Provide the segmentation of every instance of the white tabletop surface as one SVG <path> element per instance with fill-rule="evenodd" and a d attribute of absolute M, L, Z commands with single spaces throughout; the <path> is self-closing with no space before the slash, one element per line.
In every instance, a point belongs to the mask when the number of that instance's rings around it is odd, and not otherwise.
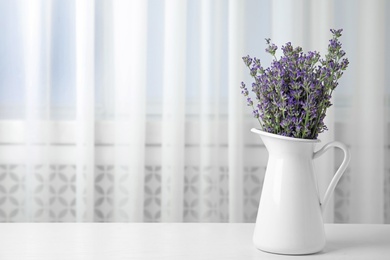
<path fill-rule="evenodd" d="M 369 259 L 390 259 L 390 225 L 326 224 L 327 244 L 324 250 L 317 254 L 306 256 L 285 256 L 265 253 L 254 248 L 251 241 L 254 224 L 220 224 L 180 223 L 171 224 L 121 223 L 68 223 L 43 224 L 31 223 L 18 224 L 12 223 L 2 223 L 0 227 L 0 260 L 14 259 L 21 260 L 25 259 L 54 260 L 70 259 L 74 260 L 83 259 L 91 259 L 95 260 L 106 259 L 110 260 L 123 259 L 167 259 L 171 260 L 212 259 L 238 259 L 242 260 L 251 259 Z"/>

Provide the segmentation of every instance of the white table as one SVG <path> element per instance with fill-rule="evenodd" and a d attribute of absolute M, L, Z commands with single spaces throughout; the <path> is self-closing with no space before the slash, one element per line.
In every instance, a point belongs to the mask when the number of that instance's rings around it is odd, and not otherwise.
<path fill-rule="evenodd" d="M 20 224 L 2 223 L 0 227 L 0 260 L 12 259 L 21 260 L 25 259 L 54 260 L 70 259 L 75 260 L 81 259 L 85 260 L 90 259 L 96 260 L 105 259 L 109 260 L 124 259 L 164 259 L 175 260 L 208 259 L 212 260 L 227 259 L 237 259 L 241 260 L 252 259 L 368 259 L 390 259 L 390 225 L 374 225 L 330 224 L 325 225 L 327 236 L 327 245 L 323 251 L 317 254 L 308 256 L 286 256 L 264 253 L 254 248 L 251 241 L 254 224 L 210 224 L 184 223 L 172 224 L 114 223 L 110 224 L 104 223 L 62 223 L 44 224 L 30 223 Z"/>

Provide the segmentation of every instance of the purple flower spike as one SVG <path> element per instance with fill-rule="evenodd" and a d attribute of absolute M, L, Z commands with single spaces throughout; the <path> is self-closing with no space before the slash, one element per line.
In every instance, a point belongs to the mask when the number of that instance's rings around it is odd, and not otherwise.
<path fill-rule="evenodd" d="M 329 41 L 328 52 L 323 59 L 317 51 L 303 52 L 301 47 L 293 47 L 290 41 L 281 47 L 283 54 L 278 60 L 275 55 L 278 48 L 270 39 L 266 39 L 267 46 L 266 51 L 275 57 L 268 68 L 263 68 L 259 59 L 246 56 L 242 58 L 254 80 L 252 84 L 252 90 L 258 103 L 254 104 L 244 83 L 241 83 L 242 94 L 246 97 L 247 105 L 253 107 L 253 116 L 259 120 L 262 129 L 268 132 L 291 137 L 309 139 L 316 139 L 319 133 L 327 130 L 324 120 L 327 108 L 332 105 L 330 101 L 333 91 L 338 85 L 338 81 L 349 64 L 348 58 L 343 58 L 346 54 L 339 39 L 342 34 L 342 29 L 337 30 L 331 29 L 333 36 Z"/>
<path fill-rule="evenodd" d="M 251 98 L 248 97 L 247 100 L 247 105 L 249 106 L 253 106 L 253 100 L 252 102 Z"/>

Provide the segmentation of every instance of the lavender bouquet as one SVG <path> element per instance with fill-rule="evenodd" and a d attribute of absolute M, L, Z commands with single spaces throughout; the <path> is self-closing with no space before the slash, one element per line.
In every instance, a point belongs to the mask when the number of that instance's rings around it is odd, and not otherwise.
<path fill-rule="evenodd" d="M 339 39 L 343 29 L 336 30 L 330 29 L 333 36 L 328 45 L 328 52 L 323 59 L 317 51 L 303 52 L 301 47 L 294 48 L 289 41 L 282 49 L 283 54 L 278 61 L 275 54 L 278 47 L 266 38 L 267 46 L 266 51 L 274 57 L 269 68 L 263 68 L 259 59 L 247 56 L 242 59 L 250 71 L 250 75 L 255 79 L 252 85 L 252 90 L 256 97 L 256 105 L 249 96 L 248 90 L 245 84 L 241 83 L 242 94 L 247 97 L 247 104 L 253 108 L 253 114 L 258 120 L 263 131 L 289 137 L 308 139 L 316 139 L 319 133 L 328 130 L 324 122 L 327 109 L 332 105 L 330 100 L 339 80 L 348 66 L 349 62 L 347 58 L 343 58 L 346 53 L 342 49 Z"/>

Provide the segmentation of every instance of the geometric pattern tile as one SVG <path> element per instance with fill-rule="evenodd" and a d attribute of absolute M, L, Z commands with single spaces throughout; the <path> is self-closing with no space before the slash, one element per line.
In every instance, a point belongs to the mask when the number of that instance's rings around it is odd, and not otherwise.
<path fill-rule="evenodd" d="M 94 214 L 96 222 L 110 222 L 114 221 L 114 165 L 97 165 L 95 169 L 94 191 Z"/>
<path fill-rule="evenodd" d="M 250 223 L 254 223 L 256 220 L 259 203 L 264 179 L 265 172 L 266 168 L 264 167 L 245 167 L 244 172 L 244 221 Z"/>
<path fill-rule="evenodd" d="M 4 164 L 0 166 L 0 222 L 22 222 L 26 221 L 25 208 L 25 202 L 26 198 L 25 191 L 25 169 L 24 165 Z"/>
<path fill-rule="evenodd" d="M 144 196 L 144 222 L 160 222 L 161 216 L 161 166 L 145 166 L 145 173 Z"/>
<path fill-rule="evenodd" d="M 31 199 L 27 194 L 27 203 L 32 205 L 29 210 L 29 214 L 34 221 L 35 222 L 47 222 L 51 219 L 49 213 L 50 207 L 50 203 L 49 201 L 53 202 L 53 192 L 54 188 L 50 184 L 48 167 L 44 165 L 32 165 L 30 171 L 26 173 L 26 177 L 31 177 L 25 180 L 30 183 L 32 194 Z"/>
<path fill-rule="evenodd" d="M 50 170 L 49 181 L 50 185 L 49 192 L 49 209 L 50 221 L 59 222 L 74 222 L 76 219 L 76 165 L 50 165 Z"/>
<path fill-rule="evenodd" d="M 184 185 L 184 197 L 183 214 L 183 218 L 184 222 L 200 222 L 200 213 L 199 215 L 200 206 L 199 197 L 201 193 L 200 188 L 200 174 L 198 166 L 185 166 Z"/>
<path fill-rule="evenodd" d="M 76 186 L 75 182 L 76 178 L 76 169 L 75 165 L 52 165 L 48 166 L 40 165 L 35 165 L 33 168 L 32 180 L 30 180 L 33 184 L 33 190 L 31 214 L 32 219 L 36 222 L 74 222 L 76 219 Z"/>
<path fill-rule="evenodd" d="M 227 166 L 220 166 L 219 169 L 219 203 L 220 207 L 219 214 L 219 222 L 228 222 L 229 220 L 229 170 Z"/>
<path fill-rule="evenodd" d="M 200 208 L 199 213 L 201 222 L 219 222 L 219 212 L 221 200 L 220 202 L 219 198 L 220 192 L 219 173 L 217 167 L 204 167 L 199 173 L 199 192 L 200 190 L 199 198 L 199 202 Z"/>
<path fill-rule="evenodd" d="M 334 222 L 337 223 L 348 223 L 350 219 L 349 213 L 350 207 L 351 184 L 351 181 L 350 170 L 348 167 L 346 170 L 339 181 L 335 189 L 334 194 Z M 336 168 L 335 171 L 337 170 Z"/>
<path fill-rule="evenodd" d="M 229 197 L 228 188 L 228 176 L 227 167 L 205 167 L 201 169 L 197 166 L 185 166 L 184 187 L 184 209 L 183 216 L 184 222 L 228 222 L 228 195 Z"/>
<path fill-rule="evenodd" d="M 385 184 L 384 187 L 384 219 L 386 224 L 390 224 L 390 169 L 386 169 L 384 179 Z"/>
<path fill-rule="evenodd" d="M 41 222 L 76 222 L 76 166 L 71 164 L 34 165 L 30 170 L 31 176 L 26 180 L 26 165 L 16 164 L 0 164 L 0 222 L 24 222 L 28 221 Z M 200 167 L 196 165 L 188 165 L 184 167 L 183 208 L 183 222 L 229 222 L 229 170 L 227 166 Z M 130 184 L 129 171 L 125 166 L 115 169 L 115 165 L 96 165 L 94 180 L 94 221 L 98 222 L 129 221 L 127 209 L 131 208 L 128 188 Z M 167 179 L 165 185 L 162 181 L 162 170 L 160 165 L 146 165 L 144 171 L 143 222 L 160 222 L 163 208 L 161 198 L 163 189 L 169 188 L 170 183 Z M 246 166 L 243 170 L 243 218 L 245 222 L 255 222 L 266 168 L 257 166 Z M 336 223 L 348 223 L 350 219 L 349 212 L 351 189 L 350 169 L 348 168 L 336 187 L 334 195 L 334 219 Z M 386 223 L 390 223 L 390 170 L 386 169 L 384 179 L 385 183 L 384 190 L 384 217 Z M 31 187 L 27 191 L 26 186 L 27 180 Z M 119 176 L 115 181 L 115 174 Z"/>
<path fill-rule="evenodd" d="M 111 195 L 113 197 L 113 201 L 115 210 L 115 222 L 130 222 L 131 209 L 135 206 L 131 203 L 135 203 L 131 199 L 131 193 L 130 188 L 133 180 L 130 178 L 131 174 L 128 166 L 123 165 L 115 168 L 115 172 L 114 176 L 116 184 L 115 184 L 113 189 L 115 192 L 115 194 Z"/>

